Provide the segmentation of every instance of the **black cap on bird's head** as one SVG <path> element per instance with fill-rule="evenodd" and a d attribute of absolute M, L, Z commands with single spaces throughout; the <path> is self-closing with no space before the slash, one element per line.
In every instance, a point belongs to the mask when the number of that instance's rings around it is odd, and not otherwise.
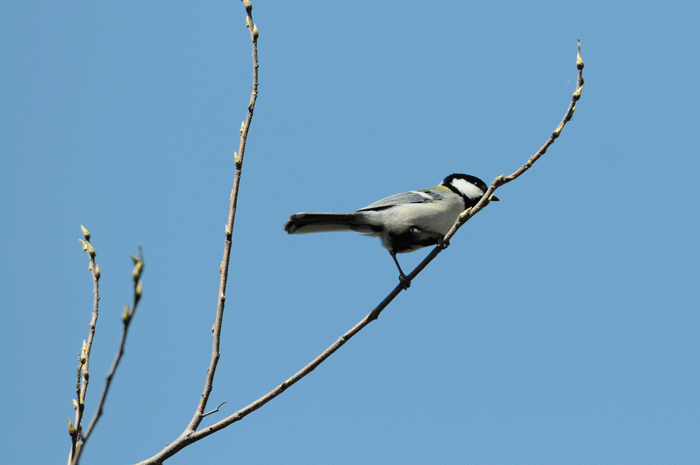
<path fill-rule="evenodd" d="M 488 186 L 480 179 L 474 176 L 463 174 L 451 174 L 444 179 L 440 184 L 447 187 L 457 194 L 463 197 L 468 205 L 474 205 L 484 194 L 488 190 Z M 490 200 L 493 201 L 499 201 L 498 197 L 492 196 Z"/>

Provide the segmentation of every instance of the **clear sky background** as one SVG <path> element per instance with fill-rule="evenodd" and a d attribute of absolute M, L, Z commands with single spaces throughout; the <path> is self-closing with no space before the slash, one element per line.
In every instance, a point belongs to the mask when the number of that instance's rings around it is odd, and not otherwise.
<path fill-rule="evenodd" d="M 288 237 L 281 228 L 288 215 L 302 211 L 350 211 L 397 192 L 433 186 L 453 171 L 475 175 L 489 182 L 520 167 L 556 128 L 576 87 L 576 40 L 581 38 L 586 87 L 573 120 L 535 168 L 497 192 L 502 202 L 491 204 L 456 235 L 451 244 L 376 320 L 304 380 L 240 422 L 192 446 L 170 460 L 171 464 L 210 463 L 691 463 L 700 456 L 699 194 L 698 77 L 700 68 L 697 2 L 588 2 L 342 1 L 258 2 L 252 13 L 259 28 L 260 89 L 244 167 L 219 367 L 209 407 L 228 402 L 202 425 L 220 420 L 285 381 L 363 317 L 398 283 L 395 265 L 377 240 L 350 233 Z M 79 242 L 81 223 L 91 231 L 102 273 L 101 304 L 86 411 L 91 416 L 121 333 L 120 313 L 131 296 L 129 255 L 142 243 L 145 256 L 144 293 L 103 416 L 87 446 L 82 463 L 121 464 L 148 459 L 183 431 L 198 403 L 211 353 L 211 337 L 238 130 L 247 110 L 252 72 L 249 37 L 241 2 L 30 2 L 7 0 L 0 4 L 0 200 L 1 212 L 0 436 L 4 463 L 64 463 L 70 446 L 65 417 L 72 417 L 77 354 L 88 333 L 93 286 Z M 399 256 L 405 269 L 412 269 L 429 250 Z"/>

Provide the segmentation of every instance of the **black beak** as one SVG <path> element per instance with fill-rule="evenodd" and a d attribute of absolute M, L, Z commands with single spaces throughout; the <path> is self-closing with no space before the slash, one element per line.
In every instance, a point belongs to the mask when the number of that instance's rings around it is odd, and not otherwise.
<path fill-rule="evenodd" d="M 490 201 L 500 201 L 500 199 L 495 196 L 492 195 L 490 199 Z"/>

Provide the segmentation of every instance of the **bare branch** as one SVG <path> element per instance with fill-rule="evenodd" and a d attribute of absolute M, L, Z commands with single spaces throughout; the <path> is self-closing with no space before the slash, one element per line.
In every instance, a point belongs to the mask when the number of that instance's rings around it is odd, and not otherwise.
<path fill-rule="evenodd" d="M 133 298 L 131 307 L 127 303 L 122 316 L 123 329 L 118 349 L 110 369 L 106 377 L 102 392 L 95 412 L 86 431 L 82 436 L 75 450 L 75 453 L 70 463 L 77 464 L 86 443 L 97 422 L 102 414 L 105 401 L 113 378 L 124 351 L 127 334 L 137 306 L 142 295 L 142 284 L 141 277 L 144 270 L 143 252 L 141 246 L 139 246 L 139 257 L 131 256 L 135 265 L 132 273 L 133 279 Z M 83 370 L 84 376 L 87 376 L 87 371 Z"/>
<path fill-rule="evenodd" d="M 213 387 L 213 381 L 220 356 L 219 351 L 223 317 L 225 306 L 225 296 L 227 285 L 233 231 L 236 212 L 238 195 L 247 140 L 258 94 L 258 61 L 257 44 L 259 33 L 257 26 L 253 23 L 252 10 L 252 5 L 249 0 L 242 0 L 246 11 L 246 25 L 250 34 L 252 45 L 253 73 L 253 80 L 250 99 L 245 120 L 241 123 L 239 148 L 238 153 L 234 152 L 235 169 L 233 185 L 230 199 L 229 214 L 225 230 L 225 243 L 223 259 L 220 266 L 220 282 L 215 322 L 212 329 L 213 337 L 212 355 L 200 401 L 192 419 L 183 433 L 175 440 L 158 453 L 139 464 L 160 464 L 180 450 L 193 442 L 192 436 L 201 423 L 202 419 L 212 413 L 216 412 L 223 403 L 211 412 L 204 413 Z"/>
<path fill-rule="evenodd" d="M 489 204 L 490 200 L 496 189 L 516 179 L 531 167 L 547 150 L 554 142 L 558 138 L 566 124 L 570 121 L 576 108 L 576 105 L 581 96 L 584 84 L 582 73 L 584 65 L 581 55 L 580 39 L 577 42 L 577 59 L 576 64 L 578 71 L 577 88 L 572 96 L 570 104 L 562 120 L 543 146 L 532 156 L 528 160 L 525 164 L 516 171 L 507 177 L 502 175 L 494 179 L 486 193 L 482 197 L 478 203 L 473 207 L 464 211 L 452 227 L 444 237 L 442 242 L 407 276 L 410 281 L 418 274 L 444 249 L 456 232 L 462 226 L 477 213 Z"/>
<path fill-rule="evenodd" d="M 344 334 L 322 353 L 302 369 L 287 380 L 262 397 L 226 418 L 199 431 L 187 430 L 174 442 L 170 444 L 155 456 L 137 465 L 159 464 L 185 447 L 242 419 L 275 398 L 311 372 L 357 333 L 371 322 L 376 319 L 388 304 L 405 288 L 400 282 L 380 304 L 356 325 Z M 496 178 L 478 203 L 473 207 L 463 212 L 450 230 L 445 236 L 442 243 L 434 248 L 428 256 L 407 276 L 410 281 L 416 276 L 445 248 L 449 240 L 461 226 L 488 204 L 493 193 L 500 186 L 517 178 L 528 169 L 540 158 L 559 135 L 566 124 L 571 118 L 581 94 L 583 87 L 583 80 L 582 76 L 583 62 L 580 55 L 580 40 L 578 46 L 577 64 L 578 72 L 578 84 L 577 89 L 573 95 L 571 103 L 561 123 L 540 150 L 528 160 L 526 164 L 507 178 L 503 176 Z"/>
<path fill-rule="evenodd" d="M 241 419 L 271 400 L 312 371 L 321 363 L 348 341 L 352 337 L 369 323 L 377 318 L 383 309 L 405 288 L 399 283 L 384 300 L 358 324 L 342 336 L 338 340 L 304 368 L 266 395 L 225 419 L 196 434 L 203 433 L 209 429 L 217 430 Z M 503 175 L 495 180 L 476 206 L 463 212 L 452 228 L 443 239 L 443 243 L 447 243 L 450 239 L 462 225 L 487 205 L 496 188 L 515 179 L 528 169 L 540 157 L 559 135 L 564 126 L 572 117 L 576 102 L 579 100 L 583 86 L 583 80 L 582 76 L 583 62 L 580 56 L 580 42 L 579 40 L 577 64 L 579 75 L 577 89 L 573 95 L 571 103 L 561 123 L 542 148 L 527 161 L 529 162 L 503 181 Z M 408 276 L 409 281 L 416 277 L 438 253 L 446 247 L 439 244 Z"/>
<path fill-rule="evenodd" d="M 253 72 L 253 81 L 246 119 L 241 125 L 240 132 L 240 140 L 238 153 L 234 153 L 235 166 L 234 179 L 230 200 L 229 215 L 225 230 L 225 243 L 223 259 L 220 268 L 220 283 L 216 315 L 213 330 L 213 340 L 212 355 L 205 382 L 205 386 L 195 413 L 185 431 L 196 430 L 204 417 L 204 412 L 213 387 L 213 381 L 220 356 L 220 340 L 225 303 L 225 296 L 227 285 L 233 231 L 243 162 L 248 134 L 254 111 L 258 90 L 258 66 L 257 44 L 259 33 L 257 27 L 253 22 L 252 11 L 252 4 L 247 0 L 242 0 L 246 10 L 246 25 L 250 33 L 252 44 Z"/>
<path fill-rule="evenodd" d="M 403 285 L 399 283 L 382 302 L 357 324 L 339 338 L 334 343 L 297 373 L 264 396 L 219 422 L 214 424 L 199 431 L 193 432 L 188 438 L 188 442 L 195 442 L 242 419 L 246 416 L 264 405 L 275 398 L 311 372 L 361 330 L 371 322 L 376 319 L 384 308 L 404 289 Z"/>
<path fill-rule="evenodd" d="M 228 402 L 227 401 L 223 401 L 213 410 L 202 415 L 203 418 L 214 413 L 218 412 L 220 407 L 224 404 Z"/>
<path fill-rule="evenodd" d="M 84 409 L 84 402 L 86 395 L 89 382 L 89 365 L 90 355 L 95 333 L 96 324 L 99 313 L 99 281 L 101 274 L 99 267 L 95 260 L 96 252 L 90 241 L 91 236 L 88 230 L 81 224 L 81 230 L 83 234 L 84 240 L 80 240 L 84 251 L 89 255 L 90 259 L 89 270 L 93 279 L 93 291 L 94 299 L 88 339 L 83 343 L 79 357 L 79 364 L 77 369 L 76 392 L 76 400 L 74 400 L 74 408 L 76 413 L 75 422 L 71 434 L 71 450 L 69 454 L 69 463 L 71 463 L 75 455 L 76 450 L 81 447 L 82 425 L 82 420 Z"/>

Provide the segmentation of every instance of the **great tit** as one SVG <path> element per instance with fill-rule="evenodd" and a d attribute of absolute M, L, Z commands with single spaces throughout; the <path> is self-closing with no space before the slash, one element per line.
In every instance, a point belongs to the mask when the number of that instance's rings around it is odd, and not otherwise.
<path fill-rule="evenodd" d="M 353 212 L 345 213 L 313 213 L 307 212 L 291 215 L 284 225 L 284 230 L 290 234 L 300 234 L 341 231 L 355 231 L 371 237 L 380 237 L 382 244 L 390 253 L 400 273 L 400 281 L 406 289 L 411 284 L 402 270 L 396 257 L 396 253 L 406 253 L 439 243 L 463 211 L 476 205 L 488 188 L 482 180 L 474 176 L 462 174 L 451 174 L 437 186 L 430 188 L 405 192 L 385 198 Z M 490 200 L 499 201 L 494 195 Z"/>

